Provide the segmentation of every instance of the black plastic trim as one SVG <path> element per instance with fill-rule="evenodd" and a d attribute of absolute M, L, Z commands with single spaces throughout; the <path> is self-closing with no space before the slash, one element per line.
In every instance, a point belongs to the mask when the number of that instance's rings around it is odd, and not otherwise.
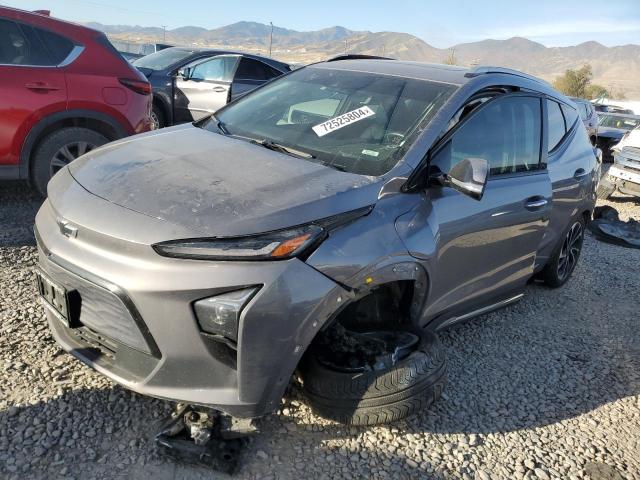
<path fill-rule="evenodd" d="M 107 290 L 116 296 L 120 300 L 131 315 L 138 328 L 143 336 L 153 358 L 161 359 L 162 355 L 149 330 L 133 302 L 122 288 L 78 267 L 49 251 L 44 245 L 36 228 L 34 228 L 35 239 L 38 246 L 52 263 L 72 274 L 77 276 L 90 283 L 92 283 Z"/>

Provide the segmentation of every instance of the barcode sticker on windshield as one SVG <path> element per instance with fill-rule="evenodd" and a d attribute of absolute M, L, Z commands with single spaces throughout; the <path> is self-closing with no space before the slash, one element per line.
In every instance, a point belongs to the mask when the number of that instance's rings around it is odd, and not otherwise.
<path fill-rule="evenodd" d="M 317 125 L 312 127 L 315 133 L 320 137 L 321 137 L 331 132 L 342 128 L 368 117 L 375 115 L 375 113 L 369 106 L 363 106 Z"/>

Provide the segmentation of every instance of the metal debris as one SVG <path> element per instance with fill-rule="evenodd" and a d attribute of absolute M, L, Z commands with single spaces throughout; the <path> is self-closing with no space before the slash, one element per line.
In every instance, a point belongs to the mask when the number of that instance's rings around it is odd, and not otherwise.
<path fill-rule="evenodd" d="M 234 473 L 238 467 L 240 454 L 246 442 L 246 436 L 257 431 L 251 420 L 235 419 L 224 415 L 214 410 L 179 403 L 171 416 L 164 421 L 155 437 L 156 444 L 161 452 L 177 460 L 192 464 L 199 464 L 229 474 Z"/>

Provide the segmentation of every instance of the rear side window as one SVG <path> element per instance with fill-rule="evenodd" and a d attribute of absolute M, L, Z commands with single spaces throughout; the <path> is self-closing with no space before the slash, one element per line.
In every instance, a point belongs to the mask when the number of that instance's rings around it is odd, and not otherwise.
<path fill-rule="evenodd" d="M 573 108 L 567 105 L 563 104 L 561 106 L 565 121 L 566 129 L 567 133 L 571 129 L 578 119 L 578 112 Z"/>
<path fill-rule="evenodd" d="M 250 58 L 242 57 L 237 71 L 235 76 L 236 80 L 268 80 L 280 76 L 281 72 L 259 61 Z"/>
<path fill-rule="evenodd" d="M 73 42 L 64 37 L 46 30 L 35 28 L 32 29 L 38 34 L 49 54 L 51 60 L 51 64 L 57 65 L 63 62 L 70 54 L 74 46 Z"/>
<path fill-rule="evenodd" d="M 582 103 L 578 103 L 580 104 L 577 104 L 580 117 L 583 121 L 587 120 L 589 118 L 591 113 L 589 108 L 586 104 Z"/>
<path fill-rule="evenodd" d="M 551 100 L 547 100 L 547 114 L 548 136 L 548 151 L 552 151 L 560 142 L 566 133 L 565 120 L 559 103 Z"/>
<path fill-rule="evenodd" d="M 57 66 L 69 55 L 74 46 L 73 42 L 59 35 L 46 30 L 6 20 L 0 18 L 0 64 L 31 66 Z"/>
<path fill-rule="evenodd" d="M 489 162 L 491 176 L 531 171 L 539 169 L 541 130 L 541 112 L 540 99 L 533 97 L 507 97 L 496 99 L 486 105 L 460 127 L 447 144 L 438 154 L 434 162 L 445 171 L 466 158 L 483 158 Z"/>
<path fill-rule="evenodd" d="M 42 66 L 51 65 L 47 52 L 40 40 L 29 27 L 23 27 L 17 23 L 4 19 L 0 19 L 0 64 L 16 65 Z"/>

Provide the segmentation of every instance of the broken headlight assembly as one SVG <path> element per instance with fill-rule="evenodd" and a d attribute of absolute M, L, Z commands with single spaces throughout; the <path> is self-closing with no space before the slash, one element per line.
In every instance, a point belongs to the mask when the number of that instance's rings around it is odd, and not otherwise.
<path fill-rule="evenodd" d="M 279 260 L 292 258 L 298 256 L 320 242 L 325 237 L 325 230 L 320 226 L 312 224 L 300 227 L 251 236 L 237 237 L 196 239 L 171 241 L 153 245 L 154 250 L 162 256 L 180 258 L 207 260 Z"/>

